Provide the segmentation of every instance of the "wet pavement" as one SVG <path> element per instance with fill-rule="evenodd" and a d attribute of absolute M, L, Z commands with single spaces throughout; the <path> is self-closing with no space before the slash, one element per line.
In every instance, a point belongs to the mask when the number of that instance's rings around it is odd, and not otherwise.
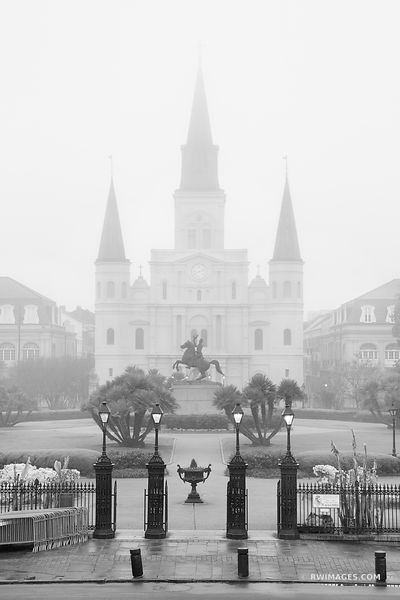
<path fill-rule="evenodd" d="M 54 582 L 59 581 L 114 582 L 132 581 L 130 549 L 140 548 L 143 567 L 143 581 L 176 581 L 223 582 L 238 581 L 237 548 L 248 548 L 249 564 L 249 581 L 308 582 L 371 583 L 375 582 L 374 567 L 374 551 L 383 549 L 387 554 L 388 583 L 400 584 L 400 549 L 397 544 L 356 543 L 301 540 L 289 541 L 276 539 L 274 532 L 261 531 L 247 540 L 235 541 L 224 539 L 224 532 L 204 531 L 200 532 L 182 531 L 169 534 L 166 540 L 144 540 L 142 532 L 122 532 L 112 540 L 91 539 L 86 543 L 35 553 L 24 550 L 0 551 L 0 583 L 13 582 Z"/>

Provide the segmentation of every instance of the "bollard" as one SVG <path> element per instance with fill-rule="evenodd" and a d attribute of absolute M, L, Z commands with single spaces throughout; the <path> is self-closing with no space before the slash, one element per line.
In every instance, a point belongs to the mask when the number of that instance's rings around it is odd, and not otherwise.
<path fill-rule="evenodd" d="M 238 555 L 238 576 L 241 578 L 248 577 L 249 575 L 248 558 L 248 549 L 246 548 L 239 548 L 237 549 Z"/>
<path fill-rule="evenodd" d="M 375 577 L 377 583 L 385 583 L 387 578 L 386 563 L 386 551 L 375 551 Z"/>
<path fill-rule="evenodd" d="M 132 576 L 135 578 L 142 577 L 143 575 L 143 571 L 141 554 L 141 550 L 138 548 L 136 549 L 131 549 L 130 552 L 131 562 Z"/>

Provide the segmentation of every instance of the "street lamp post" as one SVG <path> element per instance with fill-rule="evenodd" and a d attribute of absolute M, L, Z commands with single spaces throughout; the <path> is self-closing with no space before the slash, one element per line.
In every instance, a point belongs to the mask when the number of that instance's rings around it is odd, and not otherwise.
<path fill-rule="evenodd" d="M 145 534 L 145 538 L 152 539 L 161 539 L 166 537 L 167 527 L 167 519 L 163 517 L 167 510 L 167 500 L 165 500 L 165 513 L 164 512 L 164 498 L 166 498 L 166 494 L 164 490 L 164 474 L 166 466 L 158 450 L 158 432 L 163 413 L 158 402 L 151 414 L 155 431 L 155 442 L 154 453 L 146 466 L 148 470 L 147 510 L 147 520 Z"/>
<path fill-rule="evenodd" d="M 94 465 L 96 480 L 96 514 L 95 529 L 93 535 L 94 538 L 100 538 L 105 539 L 114 538 L 115 532 L 112 526 L 112 473 L 113 465 L 106 453 L 106 429 L 110 414 L 106 402 L 102 402 L 99 412 L 99 416 L 102 423 L 103 436 L 102 453 Z"/>
<path fill-rule="evenodd" d="M 392 455 L 392 456 L 397 457 L 396 448 L 395 433 L 397 416 L 398 414 L 398 408 L 395 407 L 394 402 L 392 402 L 392 406 L 389 410 L 389 412 L 392 417 L 393 442 Z"/>
<path fill-rule="evenodd" d="M 278 537 L 281 539 L 297 539 L 299 535 L 297 528 L 297 474 L 298 464 L 291 452 L 290 433 L 294 417 L 290 402 L 286 402 L 285 408 L 282 415 L 286 425 L 287 433 L 287 448 L 285 456 L 280 460 L 279 464 L 281 472 L 280 489 L 280 499 L 278 521 Z"/>
<path fill-rule="evenodd" d="M 239 436 L 240 425 L 243 417 L 243 411 L 239 403 L 238 403 L 232 413 L 235 422 L 236 434 L 236 453 L 233 457 L 228 465 L 229 479 L 227 486 L 227 516 L 226 537 L 230 539 L 247 539 L 248 535 L 247 530 L 247 504 L 246 473 L 247 465 L 242 457 L 240 453 Z"/>

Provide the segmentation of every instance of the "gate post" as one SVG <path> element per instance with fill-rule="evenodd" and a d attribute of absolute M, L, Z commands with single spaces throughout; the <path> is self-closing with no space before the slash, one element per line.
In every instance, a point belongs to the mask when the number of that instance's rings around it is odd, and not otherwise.
<path fill-rule="evenodd" d="M 95 529 L 93 535 L 94 538 L 107 539 L 116 537 L 112 522 L 112 476 L 113 464 L 106 453 L 106 428 L 110 413 L 105 401 L 103 402 L 99 411 L 99 416 L 102 424 L 103 438 L 102 453 L 94 465 L 96 480 L 96 514 Z"/>
<path fill-rule="evenodd" d="M 279 465 L 281 472 L 281 477 L 279 489 L 280 497 L 280 522 L 278 526 L 278 537 L 281 539 L 299 539 L 299 533 L 297 527 L 297 476 L 298 464 L 291 452 L 290 439 L 290 431 L 294 416 L 293 412 L 291 408 L 291 403 L 287 402 L 282 416 L 286 424 L 287 430 L 287 450 L 285 456 L 279 461 Z"/>
<path fill-rule="evenodd" d="M 227 485 L 227 512 L 226 535 L 227 539 L 247 539 L 248 535 L 247 530 L 248 526 L 247 519 L 247 504 L 246 473 L 247 465 L 242 457 L 240 453 L 239 440 L 239 429 L 243 414 L 240 404 L 237 404 L 235 409 L 232 413 L 235 421 L 236 429 L 236 453 L 233 457 L 228 465 L 229 475 L 230 479 Z"/>
<path fill-rule="evenodd" d="M 113 464 L 107 455 L 100 457 L 94 465 L 96 480 L 96 514 L 95 529 L 93 533 L 94 538 L 108 539 L 116 537 L 112 522 L 112 474 Z"/>
<path fill-rule="evenodd" d="M 164 492 L 164 474 L 166 466 L 158 451 L 158 431 L 162 416 L 162 411 L 159 404 L 156 405 L 151 414 L 153 420 L 155 431 L 155 445 L 154 454 L 146 465 L 148 473 L 147 510 L 147 520 L 145 534 L 145 538 L 152 539 L 161 539 L 166 537 L 167 526 L 164 520 L 164 497 L 167 503 L 167 496 Z M 167 505 L 165 513 L 167 514 Z"/>

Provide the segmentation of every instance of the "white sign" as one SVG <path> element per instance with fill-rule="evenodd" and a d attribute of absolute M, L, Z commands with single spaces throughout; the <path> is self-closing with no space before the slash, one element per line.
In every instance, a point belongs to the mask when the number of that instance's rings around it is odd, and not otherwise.
<path fill-rule="evenodd" d="M 340 505 L 339 502 L 340 497 L 339 494 L 314 494 L 313 497 L 312 504 L 313 508 L 328 508 L 330 509 L 339 508 Z"/>

